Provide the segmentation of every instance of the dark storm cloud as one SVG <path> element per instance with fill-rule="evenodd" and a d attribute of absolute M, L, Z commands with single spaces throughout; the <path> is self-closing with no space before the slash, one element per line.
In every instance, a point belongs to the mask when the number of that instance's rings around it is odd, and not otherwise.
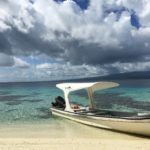
<path fill-rule="evenodd" d="M 122 63 L 131 62 L 144 62 L 145 60 L 145 56 L 149 56 L 150 55 L 150 51 L 148 48 L 146 49 L 142 43 L 138 44 L 139 43 L 128 46 L 125 45 L 125 47 L 120 49 L 116 48 L 106 47 L 101 46 L 99 43 L 85 43 L 84 45 L 84 41 L 72 40 L 71 42 L 67 43 L 66 42 L 67 55 L 64 56 L 65 59 L 73 64 L 83 64 L 85 63 L 93 65 L 97 65 L 102 64 L 100 65 L 106 64 L 113 63 L 118 61 Z"/>
<path fill-rule="evenodd" d="M 9 66 L 13 66 L 15 63 L 13 57 L 5 54 L 4 53 L 0 53 L 0 66 L 8 67 Z"/>
<path fill-rule="evenodd" d="M 1 33 L 0 31 L 0 52 L 7 53 L 11 53 L 11 45 L 8 40 L 7 38 L 9 38 L 4 34 L 6 33 Z"/>
<path fill-rule="evenodd" d="M 41 38 L 39 34 L 39 32 L 38 34 L 35 28 L 35 30 L 31 30 L 30 33 L 26 34 L 27 33 L 23 33 L 15 29 L 14 29 L 10 32 L 6 33 L 9 38 L 9 42 L 11 43 L 11 53 L 13 53 L 15 55 L 26 55 L 37 54 L 46 53 L 50 53 L 51 56 L 54 57 L 63 51 L 62 50 L 62 49 L 57 42 L 58 41 L 46 41 Z"/>
<path fill-rule="evenodd" d="M 36 12 L 32 9 L 24 8 L 26 10 L 21 10 L 21 8 L 20 7 L 20 11 L 27 11 L 29 16 L 25 16 L 25 17 L 20 18 L 12 13 L 12 17 L 10 13 L 9 15 L 10 20 L 9 21 L 7 17 L 5 21 L 2 20 L 2 26 L 0 23 L 0 52 L 8 55 L 19 56 L 27 56 L 33 54 L 44 54 L 42 53 L 49 54 L 51 58 L 52 57 L 59 56 L 60 53 L 63 53 L 63 49 L 59 46 L 59 42 L 58 41 L 53 39 L 50 41 L 44 39 L 44 37 L 42 37 L 42 34 L 48 34 L 46 30 L 48 28 L 42 24 L 42 22 L 39 23 Z M 35 18 L 34 22 L 32 25 L 35 27 L 28 27 L 28 23 L 30 26 L 31 22 L 28 21 L 28 18 L 28 17 L 32 17 Z M 12 5 L 10 1 L 6 1 L 4 2 L 0 2 L 0 3 L 4 4 L 5 7 L 8 3 L 8 7 L 10 5 Z M 8 30 L 4 28 L 6 25 L 7 24 L 9 25 L 9 29 Z M 54 31 L 53 36 L 60 34 L 55 32 Z M 6 16 L 8 15 L 7 8 L 6 10 Z M 27 1 L 22 1 L 26 4 Z M 20 12 L 23 13 L 25 12 Z M 23 20 L 26 19 L 27 19 L 27 20 Z M 16 21 L 17 23 L 14 22 Z"/>

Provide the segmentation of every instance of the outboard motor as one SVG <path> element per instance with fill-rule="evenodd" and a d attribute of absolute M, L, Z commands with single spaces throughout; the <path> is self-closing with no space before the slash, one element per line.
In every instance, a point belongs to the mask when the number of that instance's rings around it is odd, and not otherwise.
<path fill-rule="evenodd" d="M 58 95 L 55 99 L 55 102 L 52 102 L 52 106 L 54 107 L 61 108 L 65 108 L 65 101 L 63 97 L 59 96 Z"/>

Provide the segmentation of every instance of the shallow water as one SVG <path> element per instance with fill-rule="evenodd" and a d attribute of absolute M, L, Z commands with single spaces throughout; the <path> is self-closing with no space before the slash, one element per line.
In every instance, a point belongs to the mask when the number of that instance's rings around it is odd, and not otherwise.
<path fill-rule="evenodd" d="M 55 87 L 56 82 L 34 82 L 32 83 L 0 83 L 0 122 L 5 124 L 20 122 L 29 122 L 27 123 L 33 122 L 37 123 L 50 121 L 51 122 L 53 121 L 52 116 L 50 111 L 51 103 L 55 97 L 59 95 L 63 96 L 63 92 Z M 96 102 L 96 106 L 99 108 L 112 110 L 116 110 L 136 112 L 145 112 L 150 111 L 150 80 L 121 80 L 115 82 L 119 82 L 120 86 L 115 88 L 100 91 L 95 93 L 94 97 Z M 72 93 L 70 98 L 77 103 L 81 103 L 84 105 L 88 105 L 87 94 L 84 90 L 78 92 Z"/>

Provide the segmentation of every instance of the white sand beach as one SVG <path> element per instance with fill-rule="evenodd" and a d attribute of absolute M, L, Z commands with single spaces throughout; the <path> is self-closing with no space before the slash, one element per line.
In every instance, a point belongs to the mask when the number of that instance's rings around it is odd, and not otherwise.
<path fill-rule="evenodd" d="M 10 138 L 0 139 L 0 149 L 3 150 L 99 150 L 97 149 L 104 150 L 149 150 L 150 146 L 150 144 L 149 140 L 143 140 L 145 139 L 138 141 L 140 140 L 116 140 L 104 139 L 106 140 L 100 139 L 76 139 L 78 138 L 66 139 L 68 138 L 60 139 L 61 138 L 54 139 L 42 138 L 40 137 L 35 139 L 33 138 L 20 138 L 22 139 L 14 138 Z"/>
<path fill-rule="evenodd" d="M 72 121 L 65 120 L 59 121 L 61 120 L 56 120 L 54 124 L 53 123 L 49 124 L 25 124 L 27 123 L 21 124 L 22 123 L 15 124 L 1 125 L 0 128 L 0 150 L 99 150 L 97 149 L 104 150 L 149 150 L 150 148 L 150 139 L 126 134 L 109 131 L 91 127 L 84 125 L 72 122 Z"/>

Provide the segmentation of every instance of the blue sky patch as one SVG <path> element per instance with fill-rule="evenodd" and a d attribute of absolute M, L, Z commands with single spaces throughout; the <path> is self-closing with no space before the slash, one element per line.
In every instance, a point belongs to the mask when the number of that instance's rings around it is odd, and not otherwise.
<path fill-rule="evenodd" d="M 105 15 L 109 15 L 108 14 L 113 12 L 113 13 L 117 14 L 118 21 L 121 15 L 124 11 L 128 11 L 131 15 L 131 20 L 130 18 L 131 25 L 137 28 L 138 29 L 139 29 L 141 25 L 140 26 L 140 22 L 138 16 L 137 16 L 135 11 L 134 10 L 130 10 L 124 7 L 117 9 L 116 8 L 112 9 L 114 8 L 110 9 L 105 8 L 106 10 L 105 11 Z"/>
<path fill-rule="evenodd" d="M 130 22 L 131 20 L 131 25 L 137 28 L 138 29 L 139 29 L 141 25 L 140 24 L 139 18 L 138 17 L 134 11 L 131 13 L 131 18 Z"/>
<path fill-rule="evenodd" d="M 89 0 L 72 0 L 75 2 L 79 5 L 82 10 L 86 10 L 87 9 L 89 4 Z M 55 0 L 53 1 L 60 2 L 66 1 L 64 0 Z"/>

